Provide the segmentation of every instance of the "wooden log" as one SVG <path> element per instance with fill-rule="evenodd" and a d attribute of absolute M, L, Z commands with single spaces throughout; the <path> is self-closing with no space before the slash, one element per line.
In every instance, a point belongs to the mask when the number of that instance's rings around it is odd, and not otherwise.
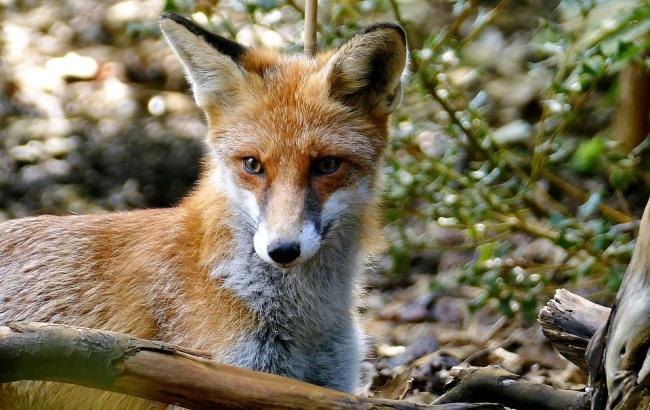
<path fill-rule="evenodd" d="M 275 409 L 391 409 L 409 410 L 420 409 L 445 410 L 480 409 L 500 409 L 504 406 L 489 404 L 450 404 L 426 406 L 391 400 L 366 398 L 324 388 L 284 377 L 232 367 L 209 360 L 207 354 L 161 342 L 138 339 L 125 334 L 69 326 L 40 323 L 13 323 L 6 326 L 0 326 L 0 383 L 24 380 L 43 380 L 67 383 L 126 394 L 194 409 L 231 409 L 252 408 Z"/>
<path fill-rule="evenodd" d="M 558 352 L 588 374 L 588 366 L 586 360 L 586 351 L 589 342 L 598 329 L 605 324 L 610 312 L 610 308 L 599 305 L 563 289 L 558 289 L 552 299 L 540 310 L 538 321 L 542 327 L 544 335 L 551 341 Z"/>
<path fill-rule="evenodd" d="M 507 407 L 530 410 L 586 410 L 590 408 L 590 394 L 586 392 L 581 392 L 557 389 L 553 387 L 528 381 L 497 366 L 480 367 L 455 368 L 456 375 L 450 390 L 438 399 L 434 404 L 441 404 L 460 401 L 492 401 L 500 403 Z"/>

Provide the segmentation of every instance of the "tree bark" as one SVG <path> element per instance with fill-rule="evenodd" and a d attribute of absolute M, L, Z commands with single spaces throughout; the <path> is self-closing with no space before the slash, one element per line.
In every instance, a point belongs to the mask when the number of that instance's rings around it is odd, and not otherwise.
<path fill-rule="evenodd" d="M 538 321 L 542 327 L 544 335 L 551 341 L 558 352 L 588 374 L 588 366 L 586 360 L 586 354 L 588 343 L 599 328 L 606 323 L 610 312 L 610 308 L 599 305 L 563 289 L 558 289 L 553 298 L 540 310 Z"/>
<path fill-rule="evenodd" d="M 8 326 L 0 326 L 0 383 L 24 380 L 43 380 L 70 383 L 93 388 L 121 393 L 193 409 L 232 409 L 253 408 L 276 409 L 396 409 L 404 410 L 419 409 L 445 410 L 480 409 L 500 409 L 504 406 L 489 404 L 450 404 L 426 406 L 391 400 L 365 398 L 274 375 L 232 367 L 209 360 L 209 354 L 164 343 L 139 339 L 115 332 L 41 323 L 13 323 Z"/>
<path fill-rule="evenodd" d="M 587 356 L 590 372 L 590 385 L 594 390 L 593 409 L 633 409 L 650 407 L 650 267 L 650 201 L 644 212 L 635 249 L 614 303 L 606 325 L 599 330 L 590 343 Z"/>

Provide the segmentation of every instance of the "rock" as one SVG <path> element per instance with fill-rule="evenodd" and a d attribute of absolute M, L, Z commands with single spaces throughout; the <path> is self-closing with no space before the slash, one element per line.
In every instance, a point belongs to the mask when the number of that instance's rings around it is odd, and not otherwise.
<path fill-rule="evenodd" d="M 514 255 L 516 257 L 520 257 L 527 260 L 535 262 L 533 263 L 554 265 L 562 262 L 566 256 L 566 251 L 560 247 L 556 245 L 551 241 L 547 239 L 537 239 L 529 243 L 523 244 L 523 246 L 515 250 Z"/>
<path fill-rule="evenodd" d="M 498 365 L 502 367 L 509 372 L 517 374 L 521 373 L 523 364 L 524 364 L 522 358 L 517 354 L 509 351 L 500 347 L 498 347 L 490 352 L 489 357 L 489 363 Z"/>
<path fill-rule="evenodd" d="M 439 347 L 439 343 L 436 337 L 432 335 L 430 335 L 418 339 L 410 345 L 401 353 L 391 358 L 386 361 L 387 365 L 391 367 L 395 367 L 408 364 L 417 359 L 429 353 L 436 351 Z"/>
<path fill-rule="evenodd" d="M 82 56 L 74 52 L 70 52 L 65 55 L 66 56 L 53 58 L 47 61 L 46 66 L 46 70 L 62 78 L 89 79 L 93 78 L 97 74 L 99 65 L 92 57 Z"/>
<path fill-rule="evenodd" d="M 448 297 L 441 297 L 436 300 L 433 310 L 433 316 L 434 320 L 445 323 L 451 323 L 462 324 L 468 314 L 465 302 L 460 299 Z"/>
<path fill-rule="evenodd" d="M 417 134 L 416 138 L 416 142 L 422 151 L 426 154 L 434 158 L 442 158 L 444 155 L 454 143 L 452 139 L 440 128 L 433 128 L 435 129 L 425 130 Z"/>
<path fill-rule="evenodd" d="M 522 72 L 525 67 L 525 63 L 529 52 L 529 41 L 522 38 L 514 38 L 503 50 L 496 64 L 496 68 L 499 73 L 505 77 L 512 77 Z"/>
<path fill-rule="evenodd" d="M 130 22 L 139 21 L 155 21 L 163 8 L 164 2 L 161 0 L 148 0 L 142 1 L 126 0 L 113 5 L 106 11 L 106 21 L 111 28 L 115 29 Z"/>
<path fill-rule="evenodd" d="M 446 73 L 449 79 L 449 82 L 454 85 L 461 88 L 467 88 L 472 87 L 478 85 L 480 78 L 476 69 L 471 67 L 461 66 L 450 70 Z"/>
<path fill-rule="evenodd" d="M 495 68 L 499 62 L 502 54 L 506 46 L 506 41 L 501 31 L 493 27 L 487 27 L 476 40 L 466 46 L 464 52 L 465 59 L 473 65 L 481 66 L 487 68 Z"/>
<path fill-rule="evenodd" d="M 504 78 L 498 78 L 486 84 L 485 89 L 490 96 L 500 101 L 503 105 L 520 108 L 524 106 L 534 99 L 540 90 L 538 85 L 528 80 L 526 76 L 521 75 L 516 77 Z"/>
<path fill-rule="evenodd" d="M 531 125 L 523 120 L 515 120 L 498 128 L 491 133 L 494 141 L 500 144 L 511 144 L 520 143 L 528 140 L 532 136 L 533 132 Z"/>

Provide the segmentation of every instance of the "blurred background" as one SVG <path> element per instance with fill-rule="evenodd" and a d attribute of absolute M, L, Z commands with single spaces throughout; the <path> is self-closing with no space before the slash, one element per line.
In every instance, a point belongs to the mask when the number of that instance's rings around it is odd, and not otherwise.
<path fill-rule="evenodd" d="M 320 0 L 319 5 L 319 48 L 336 47 L 368 23 L 385 20 L 401 22 L 409 34 L 411 61 L 403 107 L 392 119 L 392 143 L 386 158 L 385 196 L 387 248 L 369 278 L 364 310 L 374 346 L 366 366 L 367 390 L 379 396 L 425 402 L 440 392 L 451 367 L 462 362 L 478 365 L 498 364 L 529 379 L 566 388 L 582 388 L 586 376 L 552 351 L 535 323 L 536 314 L 557 288 L 562 287 L 607 305 L 617 290 L 634 247 L 638 221 L 650 194 L 649 129 L 650 95 L 650 3 L 646 0 L 481 1 L 475 0 Z M 121 1 L 61 0 L 54 1 L 0 0 L 0 220 L 39 214 L 99 213 L 137 208 L 174 206 L 194 185 L 200 165 L 206 128 L 201 112 L 194 106 L 180 64 L 160 37 L 156 21 L 162 11 L 172 11 L 186 15 L 205 28 L 246 44 L 302 52 L 303 4 L 302 0 L 131 0 Z"/>

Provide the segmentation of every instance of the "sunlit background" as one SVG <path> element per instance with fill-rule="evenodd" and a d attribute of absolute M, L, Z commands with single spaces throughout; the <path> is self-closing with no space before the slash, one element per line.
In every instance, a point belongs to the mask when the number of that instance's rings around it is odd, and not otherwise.
<path fill-rule="evenodd" d="M 566 364 L 543 343 L 532 324 L 539 307 L 560 286 L 602 302 L 612 300 L 633 249 L 638 219 L 649 196 L 648 145 L 650 5 L 644 0 L 488 1 L 413 0 L 319 1 L 319 48 L 336 47 L 365 25 L 381 20 L 400 21 L 409 33 L 411 65 L 402 109 L 392 119 L 392 146 L 387 154 L 385 200 L 388 246 L 369 282 L 371 289 L 366 298 L 368 326 L 378 341 L 371 372 L 375 389 L 413 360 L 399 359 L 418 347 L 426 353 L 437 352 L 435 365 L 428 362 L 420 391 L 437 392 L 445 370 L 489 344 L 490 335 L 502 341 L 518 330 L 536 351 L 522 354 L 524 343 L 500 347 L 479 360 L 508 366 L 531 377 L 551 377 L 555 385 L 578 387 L 585 379 L 565 371 Z M 294 0 L 226 1 L 159 0 L 114 2 L 85 0 L 34 1 L 0 0 L 0 220 L 38 214 L 99 213 L 137 208 L 174 206 L 192 187 L 200 167 L 205 124 L 189 93 L 180 64 L 160 37 L 156 19 L 165 10 L 184 14 L 208 29 L 247 45 L 273 47 L 296 53 L 302 50 L 303 1 Z M 438 348 L 439 341 L 455 347 L 442 354 Z"/>

